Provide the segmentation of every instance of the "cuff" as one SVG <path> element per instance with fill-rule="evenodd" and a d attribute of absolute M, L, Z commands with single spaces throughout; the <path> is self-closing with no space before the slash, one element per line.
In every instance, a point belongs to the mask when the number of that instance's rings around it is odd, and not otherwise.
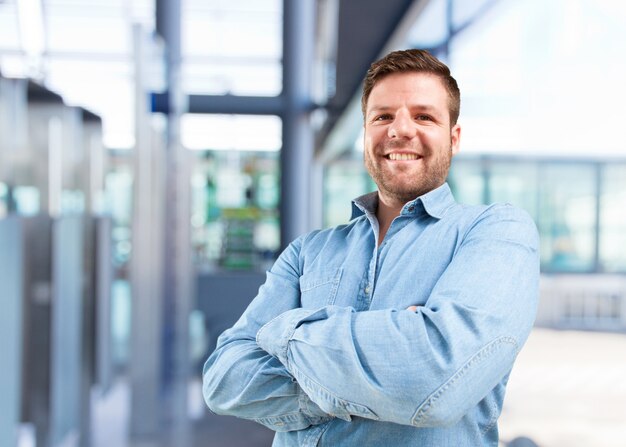
<path fill-rule="evenodd" d="M 299 403 L 299 407 L 303 414 L 307 416 L 313 425 L 317 425 L 334 418 L 320 408 L 316 403 L 312 401 L 308 395 L 300 388 L 300 394 L 298 399 Z"/>
<path fill-rule="evenodd" d="M 292 337 L 295 330 L 302 320 L 312 314 L 315 310 L 297 308 L 287 311 L 271 320 L 259 329 L 256 336 L 256 341 L 259 347 L 271 355 L 279 359 L 284 366 L 287 367 L 287 353 L 288 343 Z"/>

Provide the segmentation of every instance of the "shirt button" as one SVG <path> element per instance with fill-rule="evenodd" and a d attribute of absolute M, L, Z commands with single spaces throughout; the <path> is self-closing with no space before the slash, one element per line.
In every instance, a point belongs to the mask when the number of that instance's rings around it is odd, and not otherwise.
<path fill-rule="evenodd" d="M 368 285 L 364 290 L 364 291 L 367 296 L 370 292 L 370 288 Z"/>

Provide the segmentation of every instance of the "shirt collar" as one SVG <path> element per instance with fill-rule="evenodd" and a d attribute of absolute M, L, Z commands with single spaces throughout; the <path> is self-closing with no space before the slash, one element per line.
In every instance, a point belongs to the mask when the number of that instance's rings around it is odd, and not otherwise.
<path fill-rule="evenodd" d="M 447 183 L 446 183 L 433 190 L 405 204 L 400 215 L 416 215 L 424 212 L 437 219 L 441 218 L 450 207 L 456 204 L 455 200 Z M 360 196 L 352 201 L 352 215 L 351 220 L 366 214 L 375 214 L 378 206 L 378 192 L 373 192 Z"/>

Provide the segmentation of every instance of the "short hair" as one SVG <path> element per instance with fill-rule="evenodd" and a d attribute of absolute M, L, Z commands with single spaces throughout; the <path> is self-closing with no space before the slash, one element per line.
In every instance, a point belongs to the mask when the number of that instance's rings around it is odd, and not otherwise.
<path fill-rule="evenodd" d="M 388 75 L 396 73 L 415 72 L 430 73 L 440 78 L 448 94 L 448 99 L 449 113 L 451 126 L 455 125 L 458 119 L 460 111 L 460 91 L 456 81 L 451 75 L 448 67 L 435 57 L 431 55 L 428 51 L 419 49 L 402 50 L 393 51 L 371 65 L 364 79 L 362 96 L 361 101 L 362 112 L 365 119 L 367 103 L 372 90 L 377 83 Z"/>

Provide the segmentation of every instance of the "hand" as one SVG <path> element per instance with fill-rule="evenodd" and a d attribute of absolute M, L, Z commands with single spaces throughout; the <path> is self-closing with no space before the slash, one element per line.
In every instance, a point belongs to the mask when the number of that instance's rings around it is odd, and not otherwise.
<path fill-rule="evenodd" d="M 416 312 L 416 311 L 418 307 L 418 306 L 413 305 L 406 308 L 408 309 L 405 309 L 412 312 Z"/>

